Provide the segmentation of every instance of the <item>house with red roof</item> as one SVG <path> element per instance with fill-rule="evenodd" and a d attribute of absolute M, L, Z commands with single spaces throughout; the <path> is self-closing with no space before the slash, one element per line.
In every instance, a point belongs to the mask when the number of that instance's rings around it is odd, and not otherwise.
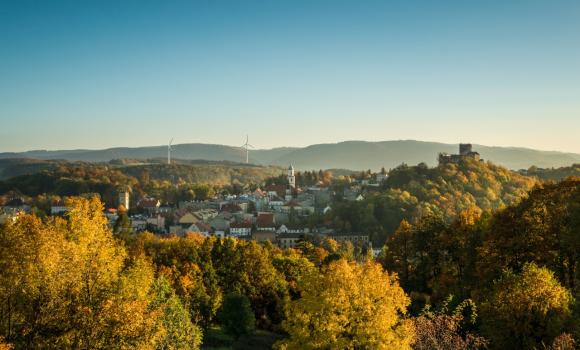
<path fill-rule="evenodd" d="M 233 237 L 241 237 L 250 236 L 252 232 L 253 225 L 249 222 L 240 222 L 238 223 L 231 223 L 229 228 L 230 232 L 229 235 Z"/>
<path fill-rule="evenodd" d="M 276 229 L 275 221 L 273 213 L 266 212 L 262 212 L 258 214 L 256 221 L 256 229 L 259 231 L 275 231 Z"/>
<path fill-rule="evenodd" d="M 139 202 L 137 206 L 141 208 L 145 211 L 150 214 L 157 213 L 160 206 L 161 206 L 161 202 L 157 199 L 153 198 L 144 198 L 139 201 Z"/>

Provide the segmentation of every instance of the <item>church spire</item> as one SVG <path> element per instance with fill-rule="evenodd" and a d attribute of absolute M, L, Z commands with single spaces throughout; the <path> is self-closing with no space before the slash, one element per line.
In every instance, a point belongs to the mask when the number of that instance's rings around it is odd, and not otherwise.
<path fill-rule="evenodd" d="M 288 184 L 293 190 L 295 187 L 295 179 L 294 168 L 292 164 L 291 163 L 288 169 L 288 174 L 287 178 L 288 180 Z"/>

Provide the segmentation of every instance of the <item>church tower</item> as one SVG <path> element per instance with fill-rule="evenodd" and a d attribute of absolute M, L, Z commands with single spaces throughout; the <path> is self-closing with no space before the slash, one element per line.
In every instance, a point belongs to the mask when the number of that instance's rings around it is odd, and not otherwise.
<path fill-rule="evenodd" d="M 290 165 L 288 169 L 288 184 L 291 189 L 295 189 L 295 178 L 294 169 L 292 165 Z"/>

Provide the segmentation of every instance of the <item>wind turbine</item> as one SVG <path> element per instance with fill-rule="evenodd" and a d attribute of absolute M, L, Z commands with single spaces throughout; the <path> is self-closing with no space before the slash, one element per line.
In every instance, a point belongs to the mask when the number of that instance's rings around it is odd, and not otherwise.
<path fill-rule="evenodd" d="M 168 144 L 168 149 L 167 164 L 170 165 L 171 163 L 171 152 L 172 148 L 171 148 L 173 140 L 173 138 L 172 137 Z"/>
<path fill-rule="evenodd" d="M 246 164 L 250 163 L 249 162 L 249 148 L 253 148 L 255 147 L 250 144 L 249 143 L 248 136 L 247 134 L 245 143 L 240 147 L 243 149 L 245 149 L 246 155 Z"/>
<path fill-rule="evenodd" d="M 112 155 L 112 159 L 110 160 L 121 160 L 121 157 L 119 151 L 113 148 L 111 148 L 110 151 Z"/>

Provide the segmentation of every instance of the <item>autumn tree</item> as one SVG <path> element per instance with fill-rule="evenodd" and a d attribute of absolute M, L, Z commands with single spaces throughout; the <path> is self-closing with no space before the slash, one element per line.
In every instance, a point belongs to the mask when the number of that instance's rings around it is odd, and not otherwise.
<path fill-rule="evenodd" d="M 453 308 L 450 304 L 454 301 L 454 297 L 448 297 L 437 310 L 432 310 L 430 306 L 426 306 L 419 316 L 413 319 L 415 330 L 415 340 L 413 344 L 413 350 L 473 350 L 487 347 L 488 341 L 484 338 L 471 331 L 475 327 L 477 316 L 477 310 L 473 301 L 468 299 L 463 301 Z"/>
<path fill-rule="evenodd" d="M 410 274 L 412 269 L 411 262 L 411 258 L 414 257 L 413 238 L 413 230 L 408 221 L 403 220 L 396 231 L 389 239 L 380 257 L 384 267 L 399 274 L 402 286 L 408 286 Z"/>
<path fill-rule="evenodd" d="M 295 250 L 288 250 L 285 255 L 279 254 L 273 257 L 272 263 L 279 272 L 284 275 L 287 283 L 290 296 L 294 299 L 300 298 L 302 292 L 301 287 L 303 284 L 303 279 L 310 274 L 314 272 L 315 268 L 314 264 Z"/>
<path fill-rule="evenodd" d="M 4 339 L 4 337 L 0 336 L 0 350 L 12 350 L 14 348 L 13 345 L 10 344 L 5 342 Z"/>
<path fill-rule="evenodd" d="M 293 349 L 395 349 L 410 349 L 413 336 L 412 325 L 403 318 L 410 300 L 398 285 L 396 277 L 385 272 L 378 264 L 371 262 L 360 264 L 339 260 L 330 264 L 319 273 L 313 273 L 304 279 L 301 299 L 290 302 L 286 310 L 286 319 L 283 323 L 283 327 L 290 337 L 277 345 L 282 348 Z"/>
<path fill-rule="evenodd" d="M 22 216 L 0 230 L 0 331 L 7 341 L 19 348 L 48 348 L 103 349 L 113 344 L 121 348 L 156 347 L 160 337 L 160 317 L 165 309 L 153 302 L 151 293 L 154 279 L 154 271 L 149 262 L 138 256 L 130 257 L 108 229 L 101 202 L 97 199 L 70 198 L 66 203 L 69 210 L 65 218 L 50 218 L 46 223 L 33 216 Z"/>
<path fill-rule="evenodd" d="M 239 293 L 247 296 L 255 313 L 257 325 L 265 328 L 269 328 L 281 322 L 283 315 L 283 306 L 288 296 L 288 291 L 285 279 L 281 273 L 274 268 L 271 261 L 270 253 L 255 241 L 247 242 L 229 238 L 215 241 L 212 251 L 212 259 L 219 280 L 224 293 Z"/>
<path fill-rule="evenodd" d="M 574 290 L 578 282 L 578 273 L 580 262 L 580 230 L 578 229 L 580 221 L 580 178 L 571 178 L 558 183 L 550 183 L 539 185 L 530 192 L 528 197 L 518 204 L 496 213 L 491 221 L 489 229 L 485 231 L 482 245 L 478 249 L 478 258 L 477 269 L 480 279 L 488 281 L 498 278 L 504 269 L 520 270 L 524 264 L 532 262 L 550 269 L 565 287 Z"/>
<path fill-rule="evenodd" d="M 505 272 L 501 279 L 495 284 L 489 297 L 482 306 L 483 332 L 491 339 L 493 348 L 502 349 L 510 348 L 525 349 L 535 349 L 540 347 L 544 344 L 551 344 L 555 337 L 563 333 L 565 322 L 570 316 L 570 308 L 572 301 L 571 293 L 559 284 L 551 271 L 531 263 L 525 265 L 520 274 L 509 271 Z"/>

